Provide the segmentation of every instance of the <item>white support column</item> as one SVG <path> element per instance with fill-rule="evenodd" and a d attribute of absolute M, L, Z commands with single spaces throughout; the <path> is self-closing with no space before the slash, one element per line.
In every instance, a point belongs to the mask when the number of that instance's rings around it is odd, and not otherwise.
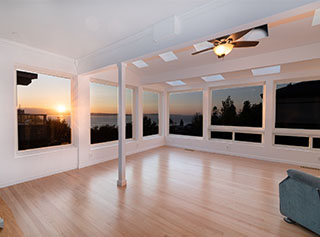
<path fill-rule="evenodd" d="M 209 106 L 210 106 L 210 103 L 209 98 L 210 98 L 209 94 L 209 90 L 208 88 L 204 88 L 203 91 L 203 138 L 205 141 L 208 140 L 209 136 L 209 128 L 210 124 L 209 123 L 211 114 Z"/>
<path fill-rule="evenodd" d="M 117 185 L 121 187 L 125 187 L 127 183 L 126 178 L 126 151 L 125 147 L 126 139 L 125 135 L 126 117 L 125 105 L 126 99 L 126 64 L 122 63 L 118 63 L 117 65 L 118 69 L 118 130 L 119 134 L 118 157 L 118 176 Z"/>

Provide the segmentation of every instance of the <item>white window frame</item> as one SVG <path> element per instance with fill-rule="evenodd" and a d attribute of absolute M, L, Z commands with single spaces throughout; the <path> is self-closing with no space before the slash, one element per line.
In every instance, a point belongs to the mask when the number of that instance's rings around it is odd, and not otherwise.
<path fill-rule="evenodd" d="M 52 70 L 25 65 L 15 64 L 14 69 L 14 73 L 13 84 L 14 89 L 13 94 L 15 103 L 14 112 L 14 121 L 15 125 L 14 126 L 14 150 L 15 158 L 20 158 L 52 152 L 58 151 L 75 147 L 74 138 L 76 133 L 74 127 L 75 121 L 74 123 L 75 118 L 74 113 L 75 103 L 73 98 L 75 97 L 76 93 L 73 88 L 74 88 L 75 80 L 76 76 L 72 74 L 68 73 L 60 72 Z M 43 147 L 35 148 L 23 150 L 19 150 L 18 145 L 19 134 L 18 133 L 18 118 L 17 111 L 18 107 L 17 78 L 17 71 L 23 71 L 33 73 L 46 75 L 51 76 L 58 77 L 70 80 L 70 90 L 71 108 L 70 115 L 71 117 L 70 121 L 71 135 L 70 140 L 71 138 L 71 144 L 65 144 Z"/>
<path fill-rule="evenodd" d="M 204 105 L 203 97 L 204 89 L 202 88 L 195 88 L 193 89 L 174 90 L 172 90 L 167 92 L 166 97 L 167 95 L 167 118 L 166 116 L 167 123 L 166 121 L 167 127 L 167 136 L 179 138 L 190 139 L 199 140 L 203 140 L 204 138 L 204 134 L 201 136 L 182 135 L 178 134 L 170 134 L 170 94 L 184 93 L 201 92 L 202 94 L 202 117 L 203 115 L 203 103 Z M 203 118 L 203 127 L 204 125 L 204 116 Z M 202 132 L 203 133 L 203 130 Z"/>
<path fill-rule="evenodd" d="M 266 111 L 266 85 L 265 81 L 261 81 L 261 82 L 238 84 L 224 86 L 210 87 L 209 90 L 209 111 L 208 115 L 209 133 L 209 140 L 226 142 L 237 143 L 247 143 L 253 145 L 260 145 L 265 143 L 265 138 L 264 133 L 265 135 Z M 263 108 L 262 113 L 262 127 L 253 127 L 235 126 L 215 125 L 211 125 L 211 121 L 212 105 L 213 107 L 212 100 L 212 95 L 213 91 L 217 90 L 228 89 L 232 89 L 249 87 L 253 87 L 256 86 L 262 86 L 263 90 L 263 95 L 262 104 Z M 235 140 L 235 133 L 261 134 L 261 143 L 242 141 Z M 225 139 L 211 138 L 211 131 L 220 132 L 232 132 L 232 140 Z"/>
<path fill-rule="evenodd" d="M 132 109 L 132 138 L 130 138 L 126 139 L 126 142 L 129 142 L 137 140 L 137 137 L 135 131 L 136 122 L 137 117 L 135 113 L 136 109 L 135 97 L 137 92 L 137 87 L 132 86 L 130 85 L 126 85 L 126 89 L 132 89 L 133 91 L 132 106 L 131 111 Z M 89 129 L 90 129 L 89 133 L 90 137 L 90 146 L 92 149 L 108 147 L 113 146 L 117 146 L 119 140 L 108 141 L 94 144 L 91 144 L 91 112 L 90 113 L 90 124 Z M 108 86 L 112 86 L 118 88 L 118 84 L 119 83 L 106 80 L 98 79 L 94 78 L 90 78 L 89 82 L 89 86 L 91 86 L 91 83 L 95 83 L 104 85 Z M 89 106 L 91 111 L 91 102 L 90 100 Z"/>
<path fill-rule="evenodd" d="M 320 79 L 319 77 L 312 77 L 308 78 L 297 78 L 291 79 L 275 80 L 273 83 L 274 98 L 273 99 L 274 102 L 273 107 L 273 121 L 272 130 L 273 128 L 272 135 L 272 145 L 275 147 L 285 148 L 292 149 L 310 150 L 315 151 L 320 150 L 317 148 L 313 148 L 313 138 L 320 138 L 320 130 L 312 129 L 287 128 L 277 128 L 275 127 L 276 121 L 276 93 L 277 85 L 280 84 L 299 82 L 312 81 L 319 81 Z M 278 135 L 283 136 L 304 137 L 309 137 L 309 145 L 308 147 L 304 147 L 291 145 L 287 145 L 275 144 L 275 136 Z"/>

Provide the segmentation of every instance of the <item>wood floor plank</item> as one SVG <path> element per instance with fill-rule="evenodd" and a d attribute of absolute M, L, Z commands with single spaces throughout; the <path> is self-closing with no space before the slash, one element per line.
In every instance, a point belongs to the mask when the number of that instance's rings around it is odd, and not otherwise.
<path fill-rule="evenodd" d="M 80 169 L 74 170 L 5 188 L 0 190 L 0 196 L 11 210 L 16 220 L 17 226 L 26 236 L 158 236 L 277 236 L 285 237 L 299 236 L 317 236 L 311 232 L 297 225 L 289 225 L 283 221 L 279 211 L 278 183 L 286 177 L 286 170 L 290 168 L 299 169 L 314 175 L 320 176 L 319 170 L 306 169 L 296 166 L 203 152 L 189 151 L 176 148 L 162 147 L 156 149 L 128 156 L 127 167 L 128 187 L 119 189 L 116 185 L 117 173 L 117 161 L 115 160 Z M 3 232 L 1 236 L 11 236 Z"/>

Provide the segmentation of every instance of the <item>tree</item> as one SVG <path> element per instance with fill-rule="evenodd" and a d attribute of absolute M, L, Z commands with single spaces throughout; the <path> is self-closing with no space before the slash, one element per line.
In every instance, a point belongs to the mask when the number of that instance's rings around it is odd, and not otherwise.
<path fill-rule="evenodd" d="M 218 117 L 220 117 L 219 112 L 219 110 L 215 105 L 212 110 L 211 120 L 211 124 L 216 125 L 220 124 L 219 123 L 220 118 Z"/>
<path fill-rule="evenodd" d="M 143 136 L 145 136 L 157 134 L 159 133 L 158 126 L 158 124 L 154 121 L 150 120 L 152 119 L 147 116 L 144 116 L 143 119 Z"/>
<path fill-rule="evenodd" d="M 230 96 L 229 95 L 225 101 L 222 101 L 221 116 L 221 120 L 222 124 L 227 125 L 236 125 L 236 119 L 237 117 L 236 108 L 234 105 L 234 103 Z"/>
<path fill-rule="evenodd" d="M 198 136 L 202 136 L 203 130 L 203 115 L 199 113 L 198 113 L 194 114 L 194 115 L 192 119 L 191 127 L 192 129 L 191 128 L 191 133 L 188 135 Z"/>

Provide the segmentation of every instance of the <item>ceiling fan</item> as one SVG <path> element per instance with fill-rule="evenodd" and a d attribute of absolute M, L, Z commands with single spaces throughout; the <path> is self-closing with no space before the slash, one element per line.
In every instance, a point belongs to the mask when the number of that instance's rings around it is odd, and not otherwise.
<path fill-rule="evenodd" d="M 222 58 L 227 55 L 231 52 L 233 48 L 235 48 L 254 47 L 258 45 L 259 41 L 236 41 L 246 35 L 247 33 L 256 28 L 252 28 L 252 29 L 245 30 L 229 35 L 228 35 L 214 39 L 208 40 L 208 42 L 213 44 L 213 46 L 199 51 L 193 52 L 192 55 L 196 55 L 213 49 L 214 53 L 219 57 L 217 58 Z"/>

